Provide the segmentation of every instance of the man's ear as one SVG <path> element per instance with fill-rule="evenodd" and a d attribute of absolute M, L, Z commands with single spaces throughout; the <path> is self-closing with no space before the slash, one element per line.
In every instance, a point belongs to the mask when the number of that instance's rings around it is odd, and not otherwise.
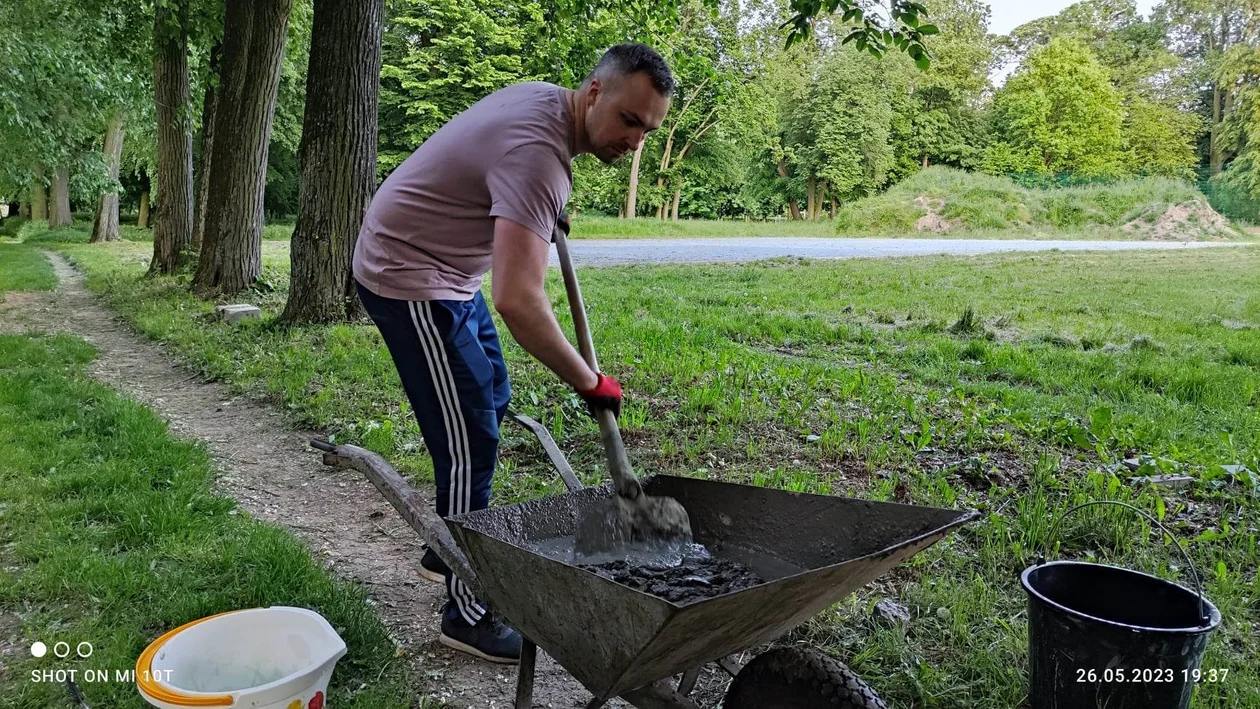
<path fill-rule="evenodd" d="M 588 106 L 592 105 L 603 88 L 601 80 L 598 78 L 592 78 L 588 86 L 586 97 Z"/>

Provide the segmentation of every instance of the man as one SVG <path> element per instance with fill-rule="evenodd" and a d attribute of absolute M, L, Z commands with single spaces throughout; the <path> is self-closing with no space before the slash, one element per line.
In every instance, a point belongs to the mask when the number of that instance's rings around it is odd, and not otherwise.
<path fill-rule="evenodd" d="M 539 81 L 517 84 L 488 95 L 437 131 L 382 183 L 365 216 L 352 263 L 359 296 L 386 343 L 433 460 L 440 517 L 488 507 L 501 426 L 510 398 L 510 387 L 494 323 L 480 290 L 483 275 L 492 269 L 492 303 L 516 342 L 579 393 L 589 406 L 620 411 L 621 387 L 614 378 L 592 371 L 560 329 L 544 289 L 552 234 L 572 190 L 571 159 L 586 152 L 609 164 L 634 151 L 667 114 L 674 84 L 671 72 L 659 54 L 642 44 L 621 44 L 608 50 L 576 91 Z M 426 577 L 445 580 L 448 596 L 440 627 L 442 644 L 491 661 L 512 664 L 519 660 L 521 636 L 485 610 L 485 605 L 429 550 L 421 563 Z"/>

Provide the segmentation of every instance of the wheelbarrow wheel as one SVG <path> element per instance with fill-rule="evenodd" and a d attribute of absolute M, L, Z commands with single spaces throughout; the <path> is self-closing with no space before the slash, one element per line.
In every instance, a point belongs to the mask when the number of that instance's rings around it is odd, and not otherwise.
<path fill-rule="evenodd" d="M 823 653 L 792 647 L 778 647 L 759 655 L 738 672 L 725 696 L 722 709 L 888 709 L 886 705 L 868 685 L 842 663 Z"/>

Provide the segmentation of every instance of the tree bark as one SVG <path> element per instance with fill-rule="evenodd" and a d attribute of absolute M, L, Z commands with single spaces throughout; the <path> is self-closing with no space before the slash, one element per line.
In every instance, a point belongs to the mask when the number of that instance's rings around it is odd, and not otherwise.
<path fill-rule="evenodd" d="M 27 220 L 31 220 L 31 209 L 29 200 L 20 200 L 19 216 Z"/>
<path fill-rule="evenodd" d="M 122 113 L 118 111 L 112 115 L 108 124 L 104 142 L 104 153 L 106 160 L 108 173 L 111 183 L 109 192 L 102 194 L 99 198 L 90 242 L 95 243 L 118 240 L 120 236 L 119 213 L 119 199 L 117 187 L 124 136 Z"/>
<path fill-rule="evenodd" d="M 812 221 L 816 219 L 816 199 L 815 195 L 816 189 L 816 177 L 811 173 L 807 179 L 807 211 L 808 219 Z"/>
<path fill-rule="evenodd" d="M 678 216 L 680 200 L 681 184 L 681 179 L 675 185 L 672 201 L 671 218 L 674 221 L 678 221 Z"/>
<path fill-rule="evenodd" d="M 1220 135 L 1222 107 L 1222 90 L 1219 84 L 1214 84 L 1213 91 L 1212 124 L 1210 131 L 1209 161 L 1210 167 L 1210 175 L 1216 175 L 1221 171 L 1223 164 L 1223 152 L 1220 145 L 1221 139 Z"/>
<path fill-rule="evenodd" d="M 154 86 L 157 120 L 157 164 L 160 198 L 153 221 L 153 256 L 150 267 L 150 273 L 167 274 L 175 272 L 187 261 L 192 239 L 193 184 L 192 179 L 192 141 L 188 63 L 188 4 L 186 0 L 177 7 L 159 4 L 155 13 L 154 36 Z"/>
<path fill-rule="evenodd" d="M 818 201 L 816 207 L 816 219 L 821 217 L 827 201 L 827 194 L 826 190 L 827 184 L 825 181 L 820 181 L 818 188 L 819 192 L 818 197 Z"/>
<path fill-rule="evenodd" d="M 69 190 L 68 167 L 62 165 L 56 169 L 50 206 L 49 229 L 72 226 L 73 222 L 69 199 Z"/>
<path fill-rule="evenodd" d="M 150 224 L 150 190 L 146 187 L 140 196 L 139 210 L 137 224 L 138 228 L 149 228 Z"/>
<path fill-rule="evenodd" d="M 32 221 L 41 220 L 46 221 L 48 217 L 48 199 L 46 186 L 44 182 L 45 178 L 45 168 L 41 165 L 37 165 L 34 170 L 34 176 L 30 189 L 30 205 Z"/>
<path fill-rule="evenodd" d="M 787 200 L 790 211 L 790 220 L 801 220 L 802 218 L 799 207 L 790 195 Z M 780 159 L 776 166 L 778 175 L 782 178 L 788 178 L 789 176 L 786 167 Z"/>
<path fill-rule="evenodd" d="M 299 152 L 301 170 L 298 217 L 291 241 L 291 288 L 281 319 L 292 322 L 330 322 L 359 316 L 361 310 L 351 271 L 353 251 L 360 226 L 375 189 L 378 133 L 377 126 L 384 0 L 315 0 L 302 137 Z"/>
<path fill-rule="evenodd" d="M 215 140 L 211 159 L 205 230 L 193 286 L 201 294 L 235 294 L 251 286 L 261 273 L 261 240 L 264 214 L 263 206 L 268 149 L 292 0 L 226 0 L 221 79 L 214 121 Z"/>
<path fill-rule="evenodd" d="M 929 166 L 929 155 L 925 152 L 922 156 L 922 169 L 927 169 Z"/>
<path fill-rule="evenodd" d="M 195 196 L 192 246 L 194 250 L 200 249 L 204 233 L 206 208 L 209 186 L 209 173 L 210 159 L 213 153 L 214 135 L 214 119 L 219 93 L 217 86 L 222 49 L 222 42 L 216 42 L 210 50 L 208 81 L 203 101 L 201 159 L 195 166 Z"/>
<path fill-rule="evenodd" d="M 625 216 L 628 218 L 634 218 L 637 214 L 637 205 L 639 174 L 639 169 L 643 148 L 646 141 L 642 141 L 633 153 L 630 175 L 629 186 L 625 208 Z"/>

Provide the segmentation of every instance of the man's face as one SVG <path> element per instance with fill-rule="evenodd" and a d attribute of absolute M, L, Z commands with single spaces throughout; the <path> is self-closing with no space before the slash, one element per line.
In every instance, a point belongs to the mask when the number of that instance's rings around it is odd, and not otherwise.
<path fill-rule="evenodd" d="M 604 163 L 611 164 L 638 147 L 647 133 L 659 128 L 669 108 L 670 100 L 656 91 L 648 75 L 642 72 L 620 77 L 605 85 L 597 79 L 592 82 L 587 96 L 586 132 L 594 154 Z"/>

